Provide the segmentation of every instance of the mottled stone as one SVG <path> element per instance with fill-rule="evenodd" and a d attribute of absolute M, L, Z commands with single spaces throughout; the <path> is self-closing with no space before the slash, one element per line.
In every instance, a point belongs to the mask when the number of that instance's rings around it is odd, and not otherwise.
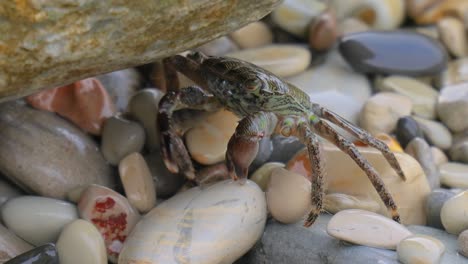
<path fill-rule="evenodd" d="M 407 230 L 404 226 L 390 219 L 375 213 L 357 209 L 350 209 L 341 211 L 334 215 L 330 220 L 327 226 L 327 233 L 335 238 L 356 244 L 386 249 L 395 249 L 400 241 L 411 235 L 411 232 Z"/>
<path fill-rule="evenodd" d="M 445 202 L 441 210 L 441 220 L 443 225 L 447 232 L 457 235 L 468 228 L 468 219 L 466 216 L 468 209 L 468 191 L 464 191 L 454 196 Z"/>
<path fill-rule="evenodd" d="M 414 264 L 419 263 L 436 264 L 440 263 L 440 260 L 445 251 L 445 247 L 443 243 L 437 239 L 430 236 L 422 235 L 414 235 L 404 239 L 399 243 L 397 248 L 398 258 L 403 264 Z"/>
<path fill-rule="evenodd" d="M 430 144 L 445 150 L 449 148 L 452 144 L 452 136 L 450 131 L 442 123 L 435 121 L 417 117 L 418 116 L 414 116 L 415 121 L 418 122 L 419 126 L 422 130 L 426 138 Z"/>
<path fill-rule="evenodd" d="M 386 92 L 381 92 L 369 98 L 364 105 L 359 117 L 359 123 L 362 128 L 374 135 L 378 133 L 391 133 L 396 128 L 398 120 L 403 117 L 410 115 L 413 105 L 410 99 L 403 95 Z"/>
<path fill-rule="evenodd" d="M 135 227 L 125 244 L 119 258 L 119 264 L 142 263 L 204 263 L 208 264 L 225 263 L 232 263 L 248 251 L 262 235 L 266 218 L 266 204 L 264 194 L 255 183 L 248 181 L 242 185 L 237 182 L 226 180 L 204 188 L 196 187 L 178 194 L 162 203 L 147 214 L 142 219 Z"/>
<path fill-rule="evenodd" d="M 125 197 L 114 191 L 105 187 L 96 185 L 90 185 L 83 193 L 78 203 L 78 209 L 81 218 L 90 222 L 96 227 L 104 239 L 107 256 L 112 263 L 116 263 L 125 241 L 132 230 L 140 218 L 138 211 L 132 207 Z"/>
<path fill-rule="evenodd" d="M 229 34 L 230 37 L 239 47 L 244 49 L 261 47 L 272 43 L 273 39 L 273 35 L 268 25 L 263 22 L 259 21 L 258 22 L 254 22 L 247 25 Z"/>
<path fill-rule="evenodd" d="M 284 44 L 272 44 L 267 46 L 251 49 L 242 50 L 237 52 L 226 54 L 227 57 L 231 57 L 247 61 L 265 69 L 281 77 L 288 77 L 296 75 L 304 71 L 309 65 L 311 61 L 311 54 L 308 49 L 296 45 Z"/>
<path fill-rule="evenodd" d="M 10 259 L 16 256 L 28 251 L 32 249 L 33 247 L 17 236 L 11 231 L 4 226 L 0 224 L 0 263 L 4 263 Z"/>
<path fill-rule="evenodd" d="M 119 166 L 119 173 L 125 192 L 127 198 L 132 205 L 142 213 L 145 213 L 152 209 L 156 204 L 156 188 L 155 188 L 151 173 L 146 162 L 140 153 L 132 153 L 120 161 Z"/>
<path fill-rule="evenodd" d="M 107 264 L 107 256 L 104 241 L 99 231 L 90 222 L 80 219 L 78 219 L 65 226 L 61 233 L 56 245 L 60 261 L 61 264 L 79 264 L 83 263 L 96 264 Z"/>
<path fill-rule="evenodd" d="M 420 164 L 425 174 L 431 189 L 440 188 L 440 174 L 438 169 L 434 162 L 434 159 L 431 152 L 430 147 L 426 141 L 421 138 L 417 137 L 410 141 L 406 147 L 405 152 L 414 157 Z"/>
<path fill-rule="evenodd" d="M 128 111 L 130 115 L 142 124 L 145 130 L 146 134 L 146 148 L 151 151 L 155 151 L 159 149 L 159 132 L 157 129 L 157 120 L 158 106 L 159 102 L 163 95 L 163 93 L 156 89 L 143 89 L 132 96 L 128 105 Z"/>
<path fill-rule="evenodd" d="M 129 101 L 132 96 L 140 87 L 143 79 L 139 72 L 132 68 L 128 68 L 130 69 L 120 70 L 97 76 L 96 77 L 102 84 L 108 93 L 111 99 L 116 107 L 117 111 L 124 112 L 127 108 Z"/>
<path fill-rule="evenodd" d="M 435 40 L 421 34 L 403 31 L 390 31 L 388 32 L 368 31 L 344 36 L 341 40 L 339 46 L 340 52 L 350 65 L 357 71 L 363 73 L 390 74 L 396 74 L 416 76 L 435 74 L 440 73 L 446 66 L 447 56 L 443 47 Z"/>
<path fill-rule="evenodd" d="M 85 131 L 100 136 L 104 120 L 112 116 L 116 111 L 114 104 L 109 96 L 107 92 L 98 79 L 94 78 L 87 78 L 68 85 L 52 89 L 45 90 L 30 96 L 26 98 L 27 102 L 35 108 L 48 111 L 54 112 L 74 123 Z"/>
<path fill-rule="evenodd" d="M 64 226 L 78 218 L 78 213 L 75 205 L 65 201 L 37 196 L 23 196 L 11 199 L 2 206 L 1 212 L 3 221 L 8 228 L 26 241 L 36 246 L 48 243 L 55 242 Z"/>
<path fill-rule="evenodd" d="M 121 116 L 113 116 L 105 121 L 102 133 L 101 146 L 101 151 L 105 159 L 112 165 L 116 165 L 126 156 L 134 152 L 140 152 L 144 146 L 145 138 L 145 132 L 143 127 L 139 123 L 125 119 Z"/>
<path fill-rule="evenodd" d="M 376 85 L 379 90 L 384 91 L 395 92 L 401 94 L 410 98 L 413 103 L 412 111 L 414 114 L 424 118 L 435 119 L 436 115 L 436 104 L 439 93 L 429 85 L 417 79 L 408 77 L 400 76 L 388 76 L 390 77 L 383 78 L 377 81 Z"/>
<path fill-rule="evenodd" d="M 267 186 L 266 195 L 268 210 L 275 219 L 280 222 L 286 224 L 294 223 L 302 219 L 307 214 L 311 207 L 311 184 L 306 178 L 299 174 L 287 170 L 283 168 L 276 168 L 272 170 L 269 182 Z"/>
<path fill-rule="evenodd" d="M 398 120 L 396 130 L 395 132 L 397 139 L 404 148 L 408 145 L 408 143 L 414 139 L 414 138 L 418 137 L 423 139 L 424 135 L 421 128 L 420 128 L 418 123 L 411 116 L 407 116 L 399 119 Z"/>
<path fill-rule="evenodd" d="M 466 83 L 457 85 L 449 86 L 442 89 L 438 98 L 437 105 L 437 112 L 442 122 L 450 128 L 453 132 L 460 132 L 468 129 L 468 118 L 466 118 L 468 115 L 468 84 Z"/>
<path fill-rule="evenodd" d="M 95 142 L 80 130 L 64 120 L 51 113 L 36 110 L 16 102 L 0 104 L 0 157 L 0 171 L 12 181 L 25 190 L 44 196 L 59 198 L 65 198 L 66 193 L 73 188 L 94 183 L 112 187 L 114 182 L 110 169 L 103 158 Z"/>
<path fill-rule="evenodd" d="M 150 62 L 200 45 L 259 19 L 271 12 L 279 2 L 278 0 L 260 0 L 255 2 L 244 0 L 237 2 L 204 0 L 193 2 L 151 1 L 123 1 L 108 0 L 104 1 L 82 1 L 74 2 L 52 1 L 2 2 L 0 6 L 3 18 L 0 25 L 3 30 L 0 40 L 0 96 L 22 96 L 43 87 L 54 87 L 99 74 Z"/>
<path fill-rule="evenodd" d="M 19 255 L 5 263 L 6 264 L 24 264 L 28 263 L 35 264 L 60 264 L 57 250 L 54 244 L 46 244 L 35 248 L 20 255 Z"/>
<path fill-rule="evenodd" d="M 457 194 L 456 192 L 446 189 L 435 189 L 428 195 L 426 203 L 427 225 L 433 227 L 438 228 L 443 230 L 444 228 L 441 221 L 440 214 L 442 207 L 446 201 Z"/>

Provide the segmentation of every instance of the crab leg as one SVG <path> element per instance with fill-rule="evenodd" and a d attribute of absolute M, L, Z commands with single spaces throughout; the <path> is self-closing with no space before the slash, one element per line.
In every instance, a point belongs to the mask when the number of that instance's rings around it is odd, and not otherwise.
<path fill-rule="evenodd" d="M 170 91 L 160 100 L 157 121 L 159 127 L 162 152 L 164 162 L 169 171 L 176 173 L 180 171 L 189 179 L 194 179 L 195 175 L 195 171 L 189 155 L 185 147 L 181 137 L 174 128 L 172 122 L 172 116 L 174 111 L 185 108 L 198 109 L 203 109 L 213 111 L 216 109 L 220 108 L 219 102 L 212 96 L 203 91 L 200 87 L 192 86 L 178 91 Z"/>
<path fill-rule="evenodd" d="M 319 110 L 315 112 L 321 114 L 320 117 L 325 119 L 344 129 L 360 140 L 366 144 L 379 150 L 383 154 L 387 161 L 390 165 L 397 173 L 403 180 L 407 180 L 394 154 L 390 150 L 386 144 L 379 140 L 375 138 L 367 132 L 355 126 L 348 121 L 337 114 L 327 109 L 315 104 L 314 107 Z"/>
<path fill-rule="evenodd" d="M 314 127 L 319 134 L 331 142 L 339 148 L 355 161 L 355 162 L 367 175 L 369 179 L 378 193 L 380 197 L 386 206 L 391 215 L 393 220 L 400 222 L 400 217 L 397 211 L 397 207 L 391 195 L 386 188 L 383 182 L 376 171 L 362 155 L 354 145 L 349 141 L 340 135 L 328 124 L 325 121 L 321 120 L 314 124 Z"/>
<path fill-rule="evenodd" d="M 324 177 L 324 165 L 322 160 L 321 149 L 317 135 L 315 135 L 307 124 L 308 123 L 302 123 L 298 125 L 298 132 L 297 136 L 307 147 L 309 158 L 310 160 L 312 176 L 311 177 L 311 183 L 312 207 L 304 224 L 305 227 L 310 227 L 315 221 L 319 215 L 322 209 L 323 203 L 323 199 L 325 195 L 324 182 L 323 175 Z"/>
<path fill-rule="evenodd" d="M 257 154 L 259 146 L 259 142 L 263 137 L 270 136 L 274 131 L 278 120 L 275 114 L 268 112 L 259 112 L 253 115 L 248 116 L 241 120 L 238 125 L 234 134 L 229 141 L 226 154 L 226 164 L 229 174 L 233 180 L 237 180 L 240 178 L 242 181 L 248 178 L 248 169 Z"/>

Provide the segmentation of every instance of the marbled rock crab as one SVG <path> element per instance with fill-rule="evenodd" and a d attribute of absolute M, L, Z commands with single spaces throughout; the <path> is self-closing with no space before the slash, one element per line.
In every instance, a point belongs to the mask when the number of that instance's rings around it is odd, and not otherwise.
<path fill-rule="evenodd" d="M 401 178 L 405 180 L 404 174 L 394 155 L 385 144 L 331 111 L 312 102 L 306 93 L 269 72 L 259 67 L 247 62 L 231 58 L 206 56 L 198 51 L 185 56 L 177 55 L 164 59 L 168 87 L 177 85 L 176 70 L 195 82 L 198 86 L 191 86 L 184 89 L 168 91 L 159 104 L 158 120 L 163 158 L 168 169 L 175 173 L 180 171 L 190 179 L 195 179 L 195 172 L 192 162 L 180 136 L 172 125 L 172 116 L 174 111 L 186 108 L 213 111 L 223 107 L 242 118 L 228 144 L 225 160 L 229 175 L 235 180 L 245 180 L 248 175 L 248 169 L 258 151 L 259 141 L 264 137 L 274 134 L 298 137 L 307 147 L 312 167 L 312 208 L 303 225 L 307 227 L 314 223 L 321 210 L 325 190 L 323 177 L 324 169 L 318 135 L 328 140 L 350 156 L 367 175 L 395 221 L 400 221 L 395 202 L 377 172 L 359 152 L 354 144 L 338 133 L 328 122 L 332 123 L 344 129 L 364 143 L 381 151 L 388 162 Z"/>

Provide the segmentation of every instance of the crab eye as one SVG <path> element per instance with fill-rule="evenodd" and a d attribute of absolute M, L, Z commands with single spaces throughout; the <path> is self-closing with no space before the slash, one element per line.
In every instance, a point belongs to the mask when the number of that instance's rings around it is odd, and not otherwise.
<path fill-rule="evenodd" d="M 257 90 L 260 86 L 261 88 L 261 81 L 258 79 L 250 79 L 246 81 L 245 86 L 248 91 L 252 91 Z"/>

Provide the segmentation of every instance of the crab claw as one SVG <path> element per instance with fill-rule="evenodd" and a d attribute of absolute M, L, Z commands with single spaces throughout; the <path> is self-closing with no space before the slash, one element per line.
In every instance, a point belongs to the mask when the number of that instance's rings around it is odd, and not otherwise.
<path fill-rule="evenodd" d="M 241 184 L 245 183 L 248 176 L 248 168 L 255 158 L 257 154 L 259 147 L 258 139 L 254 138 L 244 137 L 239 137 L 235 135 L 230 138 L 226 154 L 226 164 L 230 177 L 234 180 L 240 180 Z"/>

